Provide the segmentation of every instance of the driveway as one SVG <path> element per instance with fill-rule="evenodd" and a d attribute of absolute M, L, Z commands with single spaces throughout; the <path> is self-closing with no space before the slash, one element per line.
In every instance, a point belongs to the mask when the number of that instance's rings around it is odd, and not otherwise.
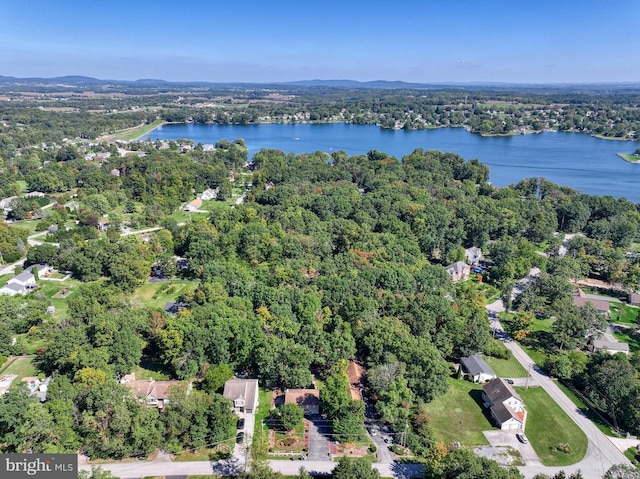
<path fill-rule="evenodd" d="M 309 448 L 308 461 L 326 461 L 330 460 L 329 442 L 329 436 L 330 432 L 329 421 L 318 416 L 313 416 L 309 421 Z"/>
<path fill-rule="evenodd" d="M 504 431 L 500 430 L 492 430 L 490 431 L 483 431 L 483 433 L 491 445 L 499 451 L 498 453 L 504 454 L 504 448 L 509 447 L 519 452 L 521 458 L 526 466 L 542 466 L 542 463 L 530 443 L 524 444 L 519 441 L 516 436 L 516 434 L 523 431 L 519 430 Z"/>

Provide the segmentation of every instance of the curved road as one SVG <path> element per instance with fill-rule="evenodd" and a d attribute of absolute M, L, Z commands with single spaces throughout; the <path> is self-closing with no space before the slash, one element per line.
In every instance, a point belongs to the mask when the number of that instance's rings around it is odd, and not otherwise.
<path fill-rule="evenodd" d="M 501 299 L 487 306 L 489 317 L 496 334 L 524 368 L 530 370 L 531 374 L 528 384 L 541 386 L 550 396 L 584 432 L 588 440 L 587 452 L 583 460 L 574 465 L 561 467 L 525 466 L 517 468 L 527 477 L 532 477 L 539 473 L 554 474 L 561 470 L 570 473 L 580 470 L 585 479 L 601 479 L 607 470 L 614 464 L 632 464 L 608 437 L 604 434 L 586 417 L 579 410 L 557 385 L 557 384 L 542 371 L 526 353 L 504 330 L 498 320 L 498 313 L 504 311 L 504 306 Z M 514 290 L 515 297 L 540 273 L 535 267 L 528 276 L 519 281 Z"/>

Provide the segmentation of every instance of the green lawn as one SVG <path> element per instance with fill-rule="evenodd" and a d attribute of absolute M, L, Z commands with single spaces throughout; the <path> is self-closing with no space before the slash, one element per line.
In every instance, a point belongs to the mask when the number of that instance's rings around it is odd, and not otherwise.
<path fill-rule="evenodd" d="M 7 284 L 8 280 L 14 276 L 13 274 L 7 274 L 9 275 L 0 276 L 0 287 L 2 287 Z"/>
<path fill-rule="evenodd" d="M 484 360 L 499 377 L 508 378 L 520 378 L 528 376 L 525 368 L 512 356 L 507 360 L 482 355 Z"/>
<path fill-rule="evenodd" d="M 67 300 L 74 295 L 74 293 L 82 283 L 79 281 L 72 278 L 64 281 L 47 281 L 43 280 L 39 281 L 39 291 L 45 295 L 56 309 L 55 313 L 53 315 L 54 320 L 58 321 L 64 318 L 68 309 L 68 305 Z M 72 292 L 64 298 L 53 298 L 53 296 L 60 292 L 62 289 L 66 289 Z"/>
<path fill-rule="evenodd" d="M 29 235 L 32 235 L 37 232 L 36 227 L 39 221 L 40 220 L 26 220 L 17 222 L 12 224 L 12 226 L 14 226 L 27 230 Z M 43 238 L 40 240 L 44 240 L 44 236 Z M 37 241 L 40 238 L 36 238 Z"/>
<path fill-rule="evenodd" d="M 579 461 L 585 456 L 587 447 L 587 437 L 573 421 L 550 397 L 543 388 L 538 387 L 526 389 L 519 387 L 516 389 L 522 398 L 528 411 L 526 427 L 526 435 L 541 461 L 546 466 L 563 466 L 573 464 Z M 568 453 L 559 449 L 568 446 Z"/>
<path fill-rule="evenodd" d="M 618 153 L 617 155 L 624 159 L 626 161 L 633 163 L 640 163 L 640 156 L 631 154 Z"/>
<path fill-rule="evenodd" d="M 542 367 L 544 364 L 547 357 L 547 354 L 543 351 L 539 349 L 531 347 L 527 345 L 520 343 L 520 345 L 522 348 L 537 365 Z"/>
<path fill-rule="evenodd" d="M 18 358 L 12 361 L 7 362 L 1 370 L 0 368 L 0 375 L 13 374 L 17 375 L 17 378 L 15 379 L 13 384 L 19 384 L 20 380 L 25 377 L 37 376 L 37 371 L 33 363 L 33 357 L 27 357 L 25 358 Z"/>
<path fill-rule="evenodd" d="M 489 443 L 481 431 L 494 429 L 485 410 L 482 405 L 482 386 L 468 381 L 449 378 L 448 382 L 449 390 L 445 395 L 437 398 L 425 406 L 437 439 L 448 445 L 457 440 L 461 445 L 468 446 L 488 445 Z"/>
<path fill-rule="evenodd" d="M 139 288 L 135 293 L 136 298 L 140 299 L 144 304 L 152 308 L 163 309 L 166 302 L 175 301 L 186 288 L 192 286 L 196 286 L 198 282 L 159 282 L 157 283 L 146 283 Z"/>
<path fill-rule="evenodd" d="M 632 326 L 638 326 L 638 314 L 640 313 L 640 309 L 636 307 L 632 307 L 623 303 L 615 303 L 611 302 L 610 305 L 610 317 L 612 323 L 620 324 L 624 324 Z"/>
<path fill-rule="evenodd" d="M 254 451 L 264 451 L 265 456 L 268 450 L 268 430 L 266 423 L 269 417 L 272 400 L 272 391 L 260 388 L 259 391 L 259 403 L 255 415 L 255 424 L 253 434 L 253 443 Z"/>

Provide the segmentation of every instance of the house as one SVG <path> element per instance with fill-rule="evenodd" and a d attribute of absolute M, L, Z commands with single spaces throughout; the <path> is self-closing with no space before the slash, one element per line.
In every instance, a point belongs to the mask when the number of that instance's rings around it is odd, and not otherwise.
<path fill-rule="evenodd" d="M 0 295 L 14 296 L 19 294 L 24 296 L 33 290 L 37 285 L 35 278 L 35 276 L 32 271 L 32 267 L 26 268 L 26 270 L 19 274 L 14 276 L 8 280 L 7 284 L 0 289 Z M 42 269 L 43 273 L 46 269 L 44 265 L 35 265 L 35 268 L 38 270 L 39 274 Z"/>
<path fill-rule="evenodd" d="M 225 382 L 223 396 L 233 402 L 233 407 L 240 412 L 244 412 L 250 414 L 254 413 L 258 404 L 258 379 L 231 379 Z"/>
<path fill-rule="evenodd" d="M 0 378 L 0 396 L 4 395 L 10 387 L 13 380 L 17 378 L 17 375 L 13 374 L 9 374 L 1 377 Z"/>
<path fill-rule="evenodd" d="M 502 378 L 498 378 L 483 385 L 482 399 L 485 407 L 489 409 L 492 417 L 501 430 L 525 429 L 527 413 L 522 400 L 511 386 Z"/>
<path fill-rule="evenodd" d="M 461 261 L 456 262 L 450 265 L 446 266 L 446 271 L 451 277 L 454 282 L 468 279 L 470 274 L 471 269 L 469 265 Z"/>
<path fill-rule="evenodd" d="M 581 288 L 576 288 L 573 294 L 573 302 L 575 306 L 581 307 L 588 303 L 592 304 L 598 312 L 605 315 L 609 313 L 609 302 L 606 300 L 596 298 L 591 295 L 587 295 Z"/>
<path fill-rule="evenodd" d="M 362 395 L 361 391 L 364 386 L 364 381 L 365 371 L 363 367 L 358 363 L 354 361 L 351 361 L 348 366 L 346 372 L 349 379 L 350 387 L 350 393 L 352 400 L 362 400 Z"/>
<path fill-rule="evenodd" d="M 135 373 L 131 373 L 123 377 L 119 382 L 125 385 L 131 389 L 136 397 L 142 402 L 149 406 L 155 407 L 161 410 L 169 403 L 170 390 L 172 386 L 177 386 L 185 383 L 177 380 L 157 381 L 152 379 L 140 380 L 135 380 Z M 187 391 L 187 395 L 191 391 L 192 385 L 189 381 Z"/>
<path fill-rule="evenodd" d="M 466 261 L 469 265 L 474 266 L 478 265 L 482 258 L 482 250 L 477 247 L 473 247 L 465 249 L 465 255 Z"/>
<path fill-rule="evenodd" d="M 202 200 L 200 198 L 196 198 L 187 204 L 185 208 L 186 211 L 194 211 L 199 209 L 202 204 Z"/>
<path fill-rule="evenodd" d="M 57 232 L 59 228 L 58 224 L 51 224 L 47 229 L 48 233 L 53 234 Z"/>
<path fill-rule="evenodd" d="M 2 209 L 2 213 L 6 215 L 7 214 L 12 210 L 12 206 L 11 205 L 13 200 L 17 198 L 17 196 L 11 196 L 13 197 L 8 197 L 0 200 L 0 208 Z"/>
<path fill-rule="evenodd" d="M 493 370 L 489 366 L 478 354 L 474 354 L 470 356 L 460 358 L 460 363 L 464 373 L 475 383 L 483 383 L 497 378 L 497 376 Z"/>
<path fill-rule="evenodd" d="M 213 189 L 209 188 L 210 189 L 205 189 L 202 194 L 198 195 L 199 198 L 203 200 L 213 200 L 217 198 L 218 192 L 218 188 Z"/>
<path fill-rule="evenodd" d="M 295 404 L 301 407 L 304 411 L 304 415 L 315 415 L 319 414 L 319 407 L 320 401 L 318 389 L 287 389 L 285 392 L 284 404 Z"/>
<path fill-rule="evenodd" d="M 36 377 L 25 377 L 21 379 L 21 382 L 24 382 L 27 386 L 30 392 L 33 393 L 37 391 L 41 383 L 40 379 Z"/>
<path fill-rule="evenodd" d="M 630 293 L 628 299 L 629 304 L 637 306 L 640 306 L 640 293 Z"/>
<path fill-rule="evenodd" d="M 603 352 L 611 354 L 622 353 L 628 356 L 630 352 L 629 344 L 624 342 L 612 341 L 605 340 L 599 339 L 592 339 L 593 351 L 594 353 L 599 352 Z"/>
<path fill-rule="evenodd" d="M 164 306 L 164 311 L 168 313 L 169 314 L 174 315 L 178 313 L 180 309 L 187 308 L 188 308 L 189 304 L 190 303 L 182 302 L 166 302 Z"/>

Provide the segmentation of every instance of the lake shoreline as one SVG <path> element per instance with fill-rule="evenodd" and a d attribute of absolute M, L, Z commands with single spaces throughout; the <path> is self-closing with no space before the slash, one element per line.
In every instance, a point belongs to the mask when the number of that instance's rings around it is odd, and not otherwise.
<path fill-rule="evenodd" d="M 635 164 L 640 164 L 640 155 L 625 154 L 623 153 L 617 153 L 617 156 L 630 163 Z"/>

